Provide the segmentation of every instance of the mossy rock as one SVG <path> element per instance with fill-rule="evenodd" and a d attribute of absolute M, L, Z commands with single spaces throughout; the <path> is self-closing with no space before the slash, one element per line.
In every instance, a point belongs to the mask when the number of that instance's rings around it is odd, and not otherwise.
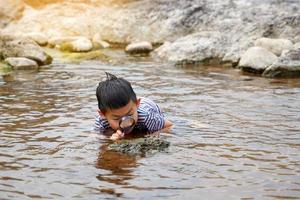
<path fill-rule="evenodd" d="M 73 52 L 61 51 L 57 49 L 45 48 L 45 51 L 55 59 L 63 62 L 72 63 L 76 63 L 87 60 L 98 60 L 107 61 L 111 58 L 108 57 L 110 56 L 104 55 L 102 51 L 98 50 L 87 52 Z"/>
<path fill-rule="evenodd" d="M 108 150 L 116 151 L 119 152 L 132 155 L 142 155 L 151 154 L 155 152 L 159 152 L 164 151 L 169 147 L 170 143 L 170 142 L 154 137 L 145 137 L 147 138 L 142 138 L 127 140 L 122 140 L 112 144 L 108 145 Z"/>
<path fill-rule="evenodd" d="M 73 45 L 69 42 L 65 42 L 61 44 L 59 48 L 61 51 L 71 52 L 75 51 L 73 49 Z"/>
<path fill-rule="evenodd" d="M 1 62 L 0 60 L 0 75 L 6 75 L 10 73 L 11 73 L 12 69 L 12 67 L 6 63 L 5 62 Z"/>

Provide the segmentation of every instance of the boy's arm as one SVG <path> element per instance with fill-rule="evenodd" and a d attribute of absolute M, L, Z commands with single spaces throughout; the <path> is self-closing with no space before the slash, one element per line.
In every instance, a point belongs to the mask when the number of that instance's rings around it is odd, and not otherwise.
<path fill-rule="evenodd" d="M 119 130 L 117 131 L 115 132 L 117 133 L 112 134 L 110 138 L 111 140 L 115 140 L 122 139 L 124 137 L 124 133 L 123 133 Z M 163 128 L 160 130 L 156 131 L 153 133 L 151 134 L 158 134 L 164 129 L 170 128 L 172 126 L 172 122 L 168 120 L 165 119 Z"/>

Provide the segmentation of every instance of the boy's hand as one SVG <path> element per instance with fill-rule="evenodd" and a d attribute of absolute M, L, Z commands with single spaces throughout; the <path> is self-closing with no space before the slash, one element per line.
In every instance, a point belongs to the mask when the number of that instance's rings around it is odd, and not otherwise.
<path fill-rule="evenodd" d="M 118 130 L 113 134 L 111 135 L 110 139 L 112 140 L 116 140 L 120 139 L 124 137 L 124 133 L 123 133 L 119 130 Z"/>

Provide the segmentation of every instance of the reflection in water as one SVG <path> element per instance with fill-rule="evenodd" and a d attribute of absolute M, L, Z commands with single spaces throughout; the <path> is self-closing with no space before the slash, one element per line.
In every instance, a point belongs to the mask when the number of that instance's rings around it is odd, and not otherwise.
<path fill-rule="evenodd" d="M 101 169 L 108 170 L 112 173 L 108 176 L 103 176 L 100 174 L 96 177 L 101 181 L 107 181 L 107 182 L 119 185 L 127 185 L 126 181 L 134 176 L 130 173 L 134 170 L 132 169 L 138 166 L 138 165 L 135 157 L 117 152 L 107 150 L 107 145 L 102 145 L 104 146 L 101 146 L 96 165 L 96 167 Z"/>
<path fill-rule="evenodd" d="M 184 67 L 164 65 L 147 61 L 148 57 L 139 62 L 128 58 L 129 63 L 121 65 L 108 65 L 97 62 L 84 62 L 80 64 L 53 64 L 50 68 L 35 72 L 13 72 L 8 76 L 0 77 L 0 199 L 30 199 L 34 198 L 51 199 L 112 199 L 116 198 L 133 199 L 199 199 L 199 195 L 204 199 L 247 199 L 296 199 L 300 197 L 300 173 L 299 169 L 300 161 L 300 111 L 300 79 L 266 79 L 241 73 L 234 69 L 218 67 Z M 167 152 L 144 157 L 134 157 L 107 150 L 107 140 L 100 140 L 91 132 L 97 107 L 95 95 L 95 89 L 99 81 L 105 77 L 104 70 L 130 80 L 138 96 L 146 96 L 157 102 L 175 124 L 170 134 L 160 134 L 172 144 Z"/>

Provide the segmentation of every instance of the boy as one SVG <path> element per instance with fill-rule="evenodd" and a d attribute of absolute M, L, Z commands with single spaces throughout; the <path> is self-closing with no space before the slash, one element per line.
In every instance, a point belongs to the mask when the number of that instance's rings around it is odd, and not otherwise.
<path fill-rule="evenodd" d="M 120 126 L 120 122 L 124 119 L 132 119 L 132 126 L 130 126 L 136 130 L 141 130 L 153 133 L 160 130 L 171 126 L 173 124 L 164 118 L 163 114 L 159 107 L 154 102 L 149 99 L 145 98 L 137 98 L 135 93 L 132 88 L 130 83 L 126 80 L 122 78 L 118 78 L 110 73 L 106 73 L 107 79 L 104 81 L 100 82 L 96 90 L 96 94 L 98 102 L 98 115 L 96 119 L 95 125 L 95 129 L 102 132 L 109 129 L 113 129 L 115 133 L 112 134 L 111 139 L 114 140 L 121 139 L 124 135 L 124 130 L 122 130 Z M 126 132 L 131 132 L 132 129 Z"/>

